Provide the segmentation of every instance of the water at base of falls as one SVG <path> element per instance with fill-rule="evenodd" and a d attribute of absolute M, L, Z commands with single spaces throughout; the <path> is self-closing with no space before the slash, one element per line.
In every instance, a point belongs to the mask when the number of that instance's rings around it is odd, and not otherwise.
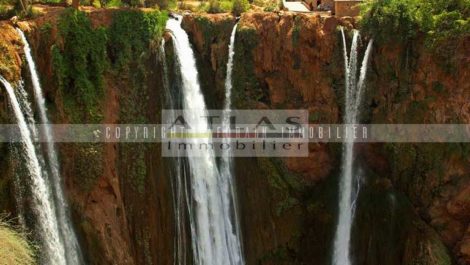
<path fill-rule="evenodd" d="M 349 139 L 343 145 L 342 161 L 339 194 L 339 211 L 337 227 L 334 242 L 333 265 L 351 265 L 350 249 L 351 229 L 354 216 L 354 209 L 356 197 L 359 187 L 354 191 L 353 184 L 358 182 L 358 177 L 354 175 L 354 144 L 353 140 Z M 343 29 L 341 28 L 345 69 L 345 107 L 344 124 L 357 124 L 364 86 L 364 82 L 366 77 L 367 67 L 373 41 L 370 40 L 365 53 L 359 75 L 359 81 L 357 81 L 357 63 L 359 32 L 354 30 L 350 54 L 348 59 L 345 34 Z"/>

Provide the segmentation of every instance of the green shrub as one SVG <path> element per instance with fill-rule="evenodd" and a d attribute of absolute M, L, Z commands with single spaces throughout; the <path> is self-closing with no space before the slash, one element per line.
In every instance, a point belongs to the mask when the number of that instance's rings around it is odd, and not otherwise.
<path fill-rule="evenodd" d="M 282 1 L 274 0 L 252 0 L 254 1 L 249 1 L 252 5 L 263 8 L 263 11 L 267 12 L 271 12 L 278 11 L 280 8 L 280 3 L 282 3 Z"/>
<path fill-rule="evenodd" d="M 6 5 L 0 4 L 0 20 L 4 20 L 9 18 L 13 16 L 14 16 L 14 7 L 11 5 Z"/>
<path fill-rule="evenodd" d="M 119 7 L 123 6 L 123 4 L 121 0 L 108 0 L 110 1 L 101 2 L 103 6 L 104 2 L 105 4 L 105 6 L 108 7 Z"/>
<path fill-rule="evenodd" d="M 362 30 L 375 38 L 378 42 L 386 42 L 392 40 L 398 40 L 403 42 L 412 40 L 419 33 L 424 34 L 430 44 L 452 37 L 457 37 L 470 34 L 470 0 L 438 0 L 434 1 L 422 0 L 369 0 L 360 6 L 362 15 L 361 26 Z"/>
<path fill-rule="evenodd" d="M 258 45 L 259 37 L 255 28 L 241 26 L 237 28 L 237 40 L 235 43 L 235 47 L 233 71 L 233 96 L 234 106 L 241 108 L 252 108 L 259 101 L 266 102 L 267 98 L 255 74 L 253 59 L 253 51 L 256 47 Z"/>
<path fill-rule="evenodd" d="M 213 14 L 230 12 L 232 9 L 233 4 L 232 1 L 225 1 L 211 0 L 207 2 L 200 2 L 199 6 L 194 11 L 211 13 Z"/>
<path fill-rule="evenodd" d="M 232 10 L 232 14 L 236 16 L 238 16 L 242 14 L 244 12 L 248 10 L 250 6 L 248 1 L 246 0 L 234 0 Z"/>
<path fill-rule="evenodd" d="M 15 65 L 14 61 L 15 59 L 10 51 L 6 43 L 2 42 L 0 44 L 0 54 L 2 54 L 2 56 L 0 60 L 0 73 L 5 75 L 6 74 L 12 75 L 15 71 Z"/>
<path fill-rule="evenodd" d="M 279 11 L 279 9 L 278 5 L 271 5 L 266 7 L 262 10 L 265 12 L 274 12 Z"/>
<path fill-rule="evenodd" d="M 442 68 L 450 74 L 455 70 L 455 63 L 463 59 L 455 52 L 460 45 L 461 41 L 470 36 L 470 0 L 438 0 L 434 1 L 422 0 L 367 0 L 361 7 L 362 19 L 360 23 L 363 32 L 374 38 L 379 45 L 392 43 L 405 45 L 408 48 L 413 47 L 412 43 L 419 38 L 424 40 L 425 46 L 432 52 Z"/>
<path fill-rule="evenodd" d="M 103 145 L 98 143 L 83 143 L 79 144 L 74 144 L 73 147 L 75 152 L 74 157 L 73 170 L 76 182 L 83 191 L 90 192 L 95 185 L 100 176 L 103 174 L 103 158 L 104 154 Z"/>
<path fill-rule="evenodd" d="M 223 11 L 224 12 L 230 12 L 231 9 L 232 11 L 233 6 L 233 2 L 231 1 L 220 1 L 220 7 Z"/>
<path fill-rule="evenodd" d="M 54 74 L 59 88 L 63 96 L 63 100 L 67 113 L 73 122 L 87 121 L 92 122 L 99 122 L 102 117 L 100 103 L 104 93 L 104 77 L 109 65 L 108 56 L 114 69 L 118 72 L 130 69 L 130 62 L 141 62 L 148 49 L 156 49 L 161 39 L 168 13 L 159 11 L 143 12 L 137 10 L 117 11 L 113 18 L 113 22 L 109 29 L 101 28 L 93 28 L 86 13 L 68 8 L 60 18 L 58 23 L 59 41 L 51 47 L 52 53 Z"/>
<path fill-rule="evenodd" d="M 364 3 L 361 10 L 363 19 L 361 21 L 361 29 L 375 38 L 379 42 L 387 42 L 391 40 L 405 42 L 415 37 L 420 28 L 421 19 L 419 9 L 418 0 L 385 0 L 381 1 L 375 0 Z"/>
<path fill-rule="evenodd" d="M 100 99 L 103 95 L 103 75 L 107 67 L 106 50 L 106 31 L 102 28 L 94 29 L 87 15 L 83 12 L 68 8 L 60 18 L 58 23 L 59 35 L 63 42 L 52 47 L 53 65 L 59 88 L 63 94 L 65 106 L 71 117 L 75 117 L 75 122 L 81 119 L 96 122 L 100 121 L 101 117 L 99 106 Z M 79 118 L 79 114 L 84 116 Z"/>
<path fill-rule="evenodd" d="M 0 0 L 0 5 L 15 5 L 17 1 L 15 0 Z"/>
<path fill-rule="evenodd" d="M 210 0 L 209 3 L 208 9 L 207 12 L 210 13 L 219 13 L 223 12 L 220 7 L 219 1 L 217 0 Z"/>
<path fill-rule="evenodd" d="M 155 49 L 158 46 L 162 36 L 168 16 L 166 12 L 155 11 L 146 13 L 135 10 L 125 11 L 116 12 L 113 18 L 113 22 L 108 31 L 109 39 L 109 55 L 112 65 L 118 70 L 123 70 L 131 60 L 136 60 L 141 57 L 142 53 L 149 48 Z"/>

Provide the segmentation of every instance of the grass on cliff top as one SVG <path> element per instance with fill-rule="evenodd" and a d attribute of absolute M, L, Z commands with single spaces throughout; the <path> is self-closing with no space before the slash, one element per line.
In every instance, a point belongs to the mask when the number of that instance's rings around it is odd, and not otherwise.
<path fill-rule="evenodd" d="M 26 240 L 24 235 L 14 230 L 13 228 L 3 221 L 0 220 L 0 265 L 29 265 L 36 264 L 34 253 L 34 247 Z"/>

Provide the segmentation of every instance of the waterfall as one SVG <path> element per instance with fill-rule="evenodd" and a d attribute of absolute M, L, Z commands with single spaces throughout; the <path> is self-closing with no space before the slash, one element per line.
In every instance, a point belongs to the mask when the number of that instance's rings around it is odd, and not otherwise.
<path fill-rule="evenodd" d="M 171 160 L 173 164 L 173 169 L 170 173 L 172 193 L 173 192 L 172 201 L 174 212 L 175 237 L 174 244 L 174 254 L 173 256 L 175 265 L 183 265 L 187 264 L 186 257 L 186 224 L 185 220 L 186 216 L 184 210 L 186 208 L 184 199 L 185 195 L 182 165 L 184 164 L 181 158 L 177 154 L 175 157 Z M 163 105 L 170 113 L 167 121 L 161 121 L 165 124 L 169 124 L 176 119 L 173 109 L 180 109 L 170 90 L 170 84 L 168 78 L 168 68 L 165 47 L 165 40 L 163 39 L 161 44 L 159 53 L 160 57 L 159 59 L 162 66 L 162 77 L 164 93 L 165 95 Z M 177 150 L 171 150 L 176 153 L 177 153 Z"/>
<path fill-rule="evenodd" d="M 234 237 L 231 236 L 228 241 L 231 246 L 231 248 L 237 250 L 242 260 L 241 263 L 244 263 L 243 260 L 241 241 L 240 235 L 241 235 L 239 224 L 238 211 L 235 183 L 233 179 L 233 160 L 229 149 L 223 149 L 219 169 L 221 177 L 222 190 L 226 194 L 231 194 L 231 197 L 225 196 L 223 197 L 224 209 L 231 209 L 234 216 L 233 220 L 235 232 Z M 228 56 L 225 85 L 225 100 L 223 112 L 222 123 L 223 129 L 229 131 L 230 127 L 231 102 L 232 82 L 233 60 L 235 52 L 234 49 L 236 33 L 238 23 L 234 25 L 231 34 L 228 49 Z M 231 139 L 226 138 L 222 139 L 225 143 L 229 143 Z M 226 221 L 229 222 L 231 218 L 227 218 Z"/>
<path fill-rule="evenodd" d="M 227 209 L 224 202 L 232 198 L 231 192 L 223 189 L 222 178 L 218 170 L 213 152 L 208 150 L 201 151 L 190 148 L 186 150 L 189 170 L 183 173 L 189 174 L 190 191 L 186 190 L 192 245 L 195 264 L 206 265 L 218 265 L 243 264 L 241 249 L 236 247 L 239 243 L 233 244 L 233 241 L 238 239 L 230 214 L 231 209 Z M 208 132 L 208 123 L 205 117 L 207 113 L 206 105 L 199 84 L 195 58 L 187 34 L 181 27 L 181 16 L 175 19 L 168 19 L 166 28 L 172 32 L 176 57 L 175 63 L 178 64 L 181 77 L 183 114 L 186 120 L 191 126 L 191 132 Z M 209 144 L 210 140 L 206 138 L 188 139 L 188 143 L 196 146 L 200 144 Z"/>
<path fill-rule="evenodd" d="M 46 145 L 46 154 L 51 177 L 50 181 L 53 191 L 57 220 L 59 227 L 61 238 L 64 244 L 67 262 L 68 265 L 82 264 L 82 256 L 78 241 L 72 226 L 67 202 L 64 197 L 62 187 L 62 182 L 60 174 L 60 170 L 57 153 L 54 145 L 52 132 L 47 114 L 47 109 L 45 105 L 45 100 L 40 83 L 40 81 L 32 55 L 29 44 L 23 32 L 17 28 L 17 30 L 23 42 L 26 59 L 28 64 L 33 86 L 35 99 L 39 112 L 40 121 L 42 122 L 41 129 L 44 134 Z"/>
<path fill-rule="evenodd" d="M 27 230 L 26 218 L 25 212 L 25 208 L 26 204 L 24 199 L 26 190 L 25 188 L 26 186 L 21 175 L 25 173 L 20 170 L 15 170 L 15 178 L 13 182 L 13 186 L 15 193 L 15 204 L 17 212 L 18 220 L 23 229 Z M 21 80 L 16 88 L 17 96 L 21 109 L 25 117 L 27 123 L 30 127 L 33 139 L 37 138 L 37 133 L 35 129 L 35 123 L 31 106 L 27 93 L 24 88 L 24 82 Z M 19 150 L 18 146 L 11 144 L 11 150 L 12 152 L 10 157 L 11 161 L 21 161 L 21 150 Z"/>
<path fill-rule="evenodd" d="M 16 96 L 13 88 L 10 83 L 0 76 L 0 81 L 6 89 L 13 110 L 17 121 L 22 142 L 22 149 L 27 163 L 27 167 L 30 177 L 29 181 L 31 187 L 33 208 L 34 212 L 37 217 L 37 226 L 40 238 L 43 245 L 43 255 L 42 260 L 44 264 L 53 265 L 59 265 L 66 264 L 65 251 L 61 242 L 58 225 L 55 214 L 55 208 L 51 200 L 52 197 L 47 186 L 47 181 L 43 176 L 32 138 L 32 134 L 29 128 L 19 102 Z"/>
<path fill-rule="evenodd" d="M 224 125 L 228 125 L 229 124 L 229 120 L 227 119 L 229 116 L 231 108 L 231 98 L 232 82 L 233 60 L 235 52 L 234 49 L 235 40 L 238 23 L 234 25 L 234 26 L 231 33 L 229 46 L 228 47 L 228 57 L 227 68 L 225 84 L 225 95 L 224 116 Z"/>
<path fill-rule="evenodd" d="M 339 211 L 338 222 L 334 242 L 333 265 L 351 265 L 350 250 L 351 229 L 354 215 L 355 202 L 359 188 L 353 189 L 354 182 L 359 185 L 358 176 L 354 176 L 353 168 L 354 156 L 354 140 L 349 138 L 343 145 L 341 173 L 340 186 Z M 345 114 L 342 122 L 346 125 L 357 124 L 358 118 L 366 75 L 369 56 L 372 48 L 373 40 L 370 40 L 363 58 L 359 76 L 359 81 L 357 81 L 357 63 L 359 32 L 354 30 L 349 60 L 347 54 L 347 49 L 346 40 L 343 28 L 341 29 L 343 44 L 343 50 L 345 70 Z"/>

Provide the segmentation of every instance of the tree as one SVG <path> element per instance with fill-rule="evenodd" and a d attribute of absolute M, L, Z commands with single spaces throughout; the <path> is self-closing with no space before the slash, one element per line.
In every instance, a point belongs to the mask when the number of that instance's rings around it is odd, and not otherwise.
<path fill-rule="evenodd" d="M 232 10 L 233 15 L 238 16 L 242 15 L 240 14 L 248 10 L 250 6 L 247 0 L 234 0 Z"/>

